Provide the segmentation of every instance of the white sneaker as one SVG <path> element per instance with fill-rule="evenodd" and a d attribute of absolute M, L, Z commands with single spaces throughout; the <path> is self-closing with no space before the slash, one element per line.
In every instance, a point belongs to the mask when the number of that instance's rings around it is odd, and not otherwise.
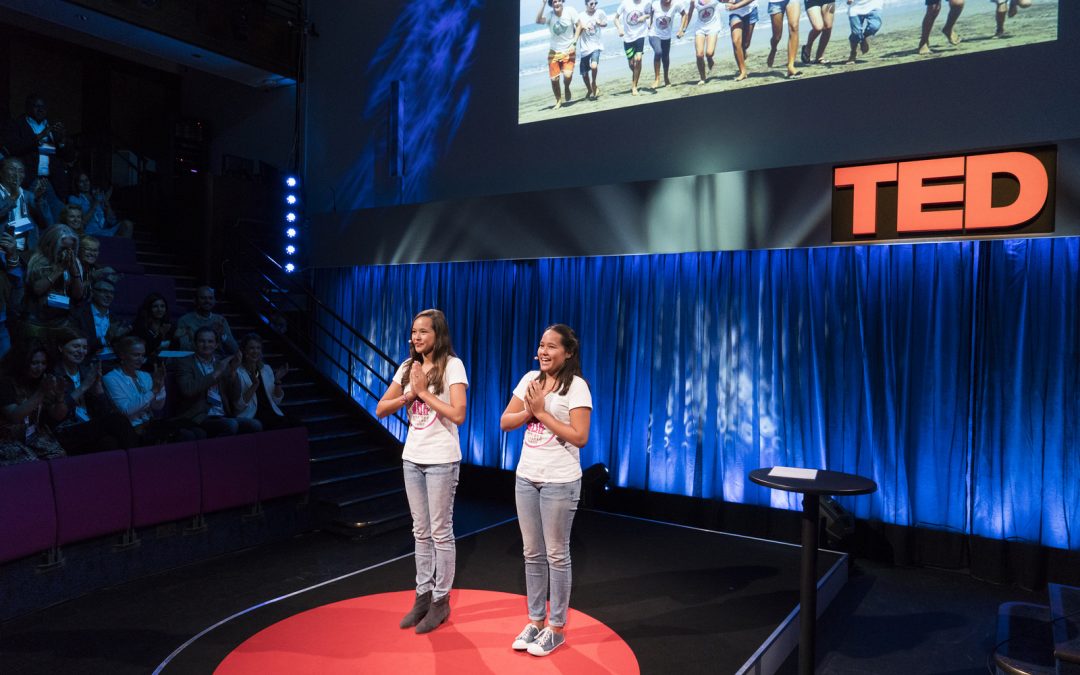
<path fill-rule="evenodd" d="M 555 632 L 549 627 L 545 627 L 537 636 L 533 642 L 526 647 L 530 654 L 536 656 L 547 656 L 558 647 L 565 642 L 564 634 Z"/>

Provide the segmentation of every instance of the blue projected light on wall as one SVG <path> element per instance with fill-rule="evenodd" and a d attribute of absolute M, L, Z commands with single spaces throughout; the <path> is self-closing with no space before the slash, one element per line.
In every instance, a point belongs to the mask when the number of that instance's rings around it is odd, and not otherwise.
<path fill-rule="evenodd" d="M 948 69 L 964 68 L 965 60 L 952 61 L 951 57 L 1056 40 L 1058 33 L 1058 0 L 1015 0 L 998 4 L 982 0 L 968 1 L 958 16 L 951 14 L 948 0 L 940 2 L 940 14 L 924 0 L 881 0 L 851 4 L 843 1 L 807 8 L 799 1 L 786 3 L 776 53 L 769 51 L 773 29 L 766 0 L 759 0 L 729 12 L 721 0 L 676 0 L 668 10 L 650 0 L 602 0 L 591 6 L 584 0 L 565 0 L 558 15 L 546 4 L 539 24 L 537 0 L 519 0 L 518 122 L 523 123 L 554 119 L 566 116 L 789 82 L 793 79 L 831 76 L 907 63 L 923 63 L 927 78 L 941 75 L 930 62 L 949 56 Z M 822 38 L 820 29 L 832 18 L 831 38 Z M 922 35 L 924 20 L 931 26 L 927 36 Z M 835 7 L 835 15 L 822 15 L 828 7 Z M 797 40 L 789 44 L 793 25 Z M 573 39 L 578 27 L 582 30 L 576 43 Z"/>
<path fill-rule="evenodd" d="M 378 266 L 319 270 L 315 286 L 348 323 L 403 361 L 412 314 L 429 306 L 443 309 L 469 377 L 469 413 L 460 431 L 465 462 L 513 470 L 521 448 L 522 432 L 500 433 L 498 420 L 516 382 L 531 368 L 540 332 L 551 322 L 568 322 L 581 336 L 583 370 L 593 395 L 592 431 L 581 464 L 605 463 L 616 486 L 798 510 L 799 496 L 755 486 L 747 477 L 754 468 L 779 465 L 833 469 L 871 477 L 880 487 L 873 495 L 840 500 L 860 518 L 1080 550 L 1080 323 L 1061 307 L 1080 307 L 1080 237 L 759 251 Z M 356 378 L 380 393 L 385 385 L 359 369 Z M 349 362 L 328 337 L 323 344 L 332 358 Z M 373 410 L 376 401 L 360 397 L 359 402 Z M 355 340 L 343 329 L 337 339 Z M 396 364 L 384 364 L 389 378 Z"/>
<path fill-rule="evenodd" d="M 422 201 L 426 195 L 429 178 L 440 157 L 456 134 L 471 99 L 471 86 L 466 82 L 476 56 L 475 48 L 481 25 L 479 14 L 485 4 L 483 0 L 413 0 L 407 4 L 380 46 L 364 74 L 358 74 L 357 85 L 366 87 L 368 92 L 363 114 L 366 121 L 387 119 L 392 107 L 391 93 L 394 83 L 399 83 L 402 94 L 401 145 L 403 174 L 392 200 L 376 194 L 377 186 L 386 182 L 391 162 L 388 153 L 385 126 L 380 124 L 335 190 L 339 209 L 351 210 L 373 206 L 378 197 L 385 201 L 405 202 Z"/>

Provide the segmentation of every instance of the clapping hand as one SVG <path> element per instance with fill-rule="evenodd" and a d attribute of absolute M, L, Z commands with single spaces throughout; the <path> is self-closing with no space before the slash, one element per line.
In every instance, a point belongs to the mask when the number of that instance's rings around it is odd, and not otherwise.
<path fill-rule="evenodd" d="M 155 393 L 159 392 L 164 388 L 166 372 L 165 364 L 159 361 L 159 362 L 155 364 L 152 374 L 152 389 Z"/>
<path fill-rule="evenodd" d="M 280 383 L 286 374 L 288 373 L 289 367 L 287 363 L 274 370 L 274 375 L 275 383 Z"/>
<path fill-rule="evenodd" d="M 17 249 L 17 243 L 14 236 L 7 232 L 2 233 L 4 234 L 0 234 L 0 247 L 4 252 L 9 261 L 16 255 Z"/>
<path fill-rule="evenodd" d="M 59 379 L 54 375 L 48 373 L 43 376 L 40 391 L 45 400 L 49 401 L 56 400 L 62 397 L 64 390 L 63 386 Z"/>
<path fill-rule="evenodd" d="M 528 384 L 525 397 L 525 410 L 529 413 L 531 417 L 535 418 L 545 410 L 544 405 L 544 397 L 543 386 L 536 379 Z"/>

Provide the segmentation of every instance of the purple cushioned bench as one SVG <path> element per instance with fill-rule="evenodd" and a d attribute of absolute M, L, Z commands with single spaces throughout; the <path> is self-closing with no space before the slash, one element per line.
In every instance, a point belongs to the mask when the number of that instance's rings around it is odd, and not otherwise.
<path fill-rule="evenodd" d="M 206 513 L 257 503 L 259 496 L 259 485 L 255 443 L 261 443 L 261 434 L 243 434 L 235 436 L 217 438 L 198 441 L 198 447 L 202 486 L 202 512 Z"/>
<path fill-rule="evenodd" d="M 68 543 L 114 533 L 122 533 L 129 529 L 132 523 L 131 484 L 126 453 L 122 449 L 48 461 L 52 474 L 57 518 L 57 544 L 62 546 Z"/>
<path fill-rule="evenodd" d="M 196 442 L 190 442 L 131 449 L 127 451 L 132 481 L 131 496 L 133 512 L 133 523 L 136 528 L 195 516 L 200 513 L 201 490 L 198 452 Z"/>
<path fill-rule="evenodd" d="M 265 501 L 276 497 L 307 492 L 310 486 L 310 462 L 307 429 L 303 427 L 262 433 L 258 435 L 259 501 Z"/>
<path fill-rule="evenodd" d="M 10 561 L 52 548 L 56 544 L 57 520 L 49 463 L 44 460 L 0 467 L 0 562 Z"/>
<path fill-rule="evenodd" d="M 111 267 L 125 274 L 144 274 L 144 268 L 138 262 L 135 241 L 130 238 L 96 236 L 101 245 L 100 253 L 97 265 Z"/>

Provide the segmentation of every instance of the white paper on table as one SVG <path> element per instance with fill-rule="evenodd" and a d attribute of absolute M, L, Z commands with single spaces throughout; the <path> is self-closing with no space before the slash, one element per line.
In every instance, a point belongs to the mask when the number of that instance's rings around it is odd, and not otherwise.
<path fill-rule="evenodd" d="M 815 479 L 817 475 L 817 469 L 812 469 L 778 466 L 772 468 L 769 473 L 770 476 L 782 478 L 791 478 L 811 480 Z"/>

